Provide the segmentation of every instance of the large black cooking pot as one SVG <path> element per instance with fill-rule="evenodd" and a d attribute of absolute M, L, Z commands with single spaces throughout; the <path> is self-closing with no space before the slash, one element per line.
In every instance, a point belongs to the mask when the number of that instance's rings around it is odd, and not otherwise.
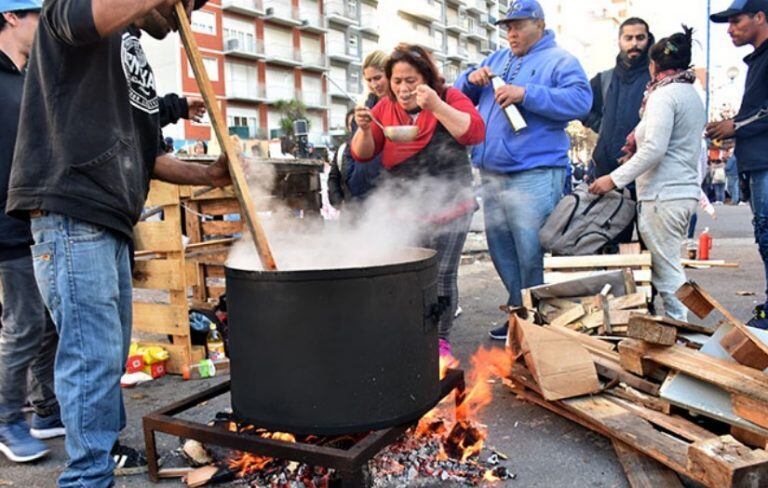
<path fill-rule="evenodd" d="M 348 269 L 265 272 L 226 269 L 231 370 L 231 399 L 234 412 L 239 420 L 272 430 L 303 434 L 331 435 L 364 431 L 398 425 L 417 419 L 438 402 L 439 388 L 437 320 L 440 312 L 436 289 L 437 262 L 434 251 L 425 249 L 405 249 L 394 264 Z"/>

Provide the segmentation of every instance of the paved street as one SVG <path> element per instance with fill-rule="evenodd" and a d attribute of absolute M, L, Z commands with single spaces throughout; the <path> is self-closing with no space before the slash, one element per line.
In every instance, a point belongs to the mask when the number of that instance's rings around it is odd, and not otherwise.
<path fill-rule="evenodd" d="M 627 482 L 608 441 L 603 438 L 537 407 L 519 401 L 501 385 L 496 385 L 494 402 L 483 415 L 490 432 L 488 443 L 509 456 L 508 465 L 518 478 L 502 486 L 534 487 L 627 487 Z M 719 217 L 715 223 L 702 215 L 699 230 L 709 225 L 714 239 L 713 258 L 741 261 L 740 269 L 689 270 L 688 275 L 706 288 L 742 319 L 748 319 L 756 298 L 761 297 L 764 286 L 763 267 L 752 239 L 750 207 L 718 207 Z M 481 259 L 462 267 L 460 277 L 462 316 L 456 321 L 453 342 L 457 354 L 464 364 L 479 345 L 498 346 L 487 339 L 487 330 L 506 319 L 497 309 L 505 300 L 504 292 L 489 260 Z M 141 416 L 150 411 L 208 387 L 212 381 L 184 382 L 174 376 L 125 392 L 129 416 L 129 424 L 124 434 L 124 442 L 135 447 L 142 447 Z M 10 463 L 0 456 L 0 486 L 37 487 L 54 486 L 56 477 L 65 460 L 62 439 L 51 441 L 52 454 L 41 462 L 25 466 Z M 214 413 L 227 408 L 225 397 L 194 411 L 193 418 L 203 421 L 211 419 Z M 117 480 L 117 487 L 145 487 L 150 485 L 146 477 L 141 475 Z M 160 447 L 163 452 L 178 445 L 178 441 L 168 437 L 160 437 Z M 179 486 L 179 482 L 165 481 L 162 486 Z M 738 296 L 737 292 L 753 292 L 757 296 Z"/>

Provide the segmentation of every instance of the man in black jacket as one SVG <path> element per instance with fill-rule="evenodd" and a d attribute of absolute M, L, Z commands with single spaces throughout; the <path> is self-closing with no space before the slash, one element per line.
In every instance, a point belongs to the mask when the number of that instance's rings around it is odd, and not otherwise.
<path fill-rule="evenodd" d="M 597 74 L 590 82 L 594 96 L 592 108 L 587 118 L 581 121 L 599 135 L 592 159 L 591 176 L 595 179 L 610 173 L 618 167 L 627 136 L 634 130 L 640 120 L 639 111 L 647 84 L 650 80 L 648 52 L 653 43 L 653 36 L 645 20 L 638 18 L 629 18 L 621 24 L 619 32 L 619 54 L 614 68 Z M 617 243 L 631 242 L 634 226 L 630 224 L 625 231 L 617 237 Z"/>
<path fill-rule="evenodd" d="M 7 211 L 11 216 L 30 219 L 34 244 L 32 252 L 37 283 L 59 333 L 55 370 L 55 386 L 66 431 L 67 467 L 58 480 L 60 487 L 111 487 L 116 470 L 128 473 L 145 468 L 134 452 L 116 442 L 126 420 L 119 382 L 125 362 L 131 335 L 132 288 L 129 258 L 133 227 L 140 217 L 152 176 L 172 183 L 223 186 L 230 182 L 225 156 L 210 167 L 182 162 L 162 152 L 158 100 L 153 73 L 140 44 L 141 30 L 160 40 L 175 26 L 173 7 L 177 0 L 46 0 L 30 58 L 10 182 Z"/>
<path fill-rule="evenodd" d="M 54 392 L 53 364 L 56 351 L 57 336 L 36 284 L 30 248 L 32 237 L 28 222 L 5 216 L 8 183 L 16 138 L 24 79 L 24 69 L 29 57 L 42 3 L 38 0 L 14 0 L 0 2 L 0 117 L 0 218 L 0 301 L 3 305 L 3 327 L 0 331 L 0 451 L 13 462 L 26 462 L 40 458 L 48 452 L 47 446 L 38 439 L 55 437 L 64 433 Z M 22 408 L 27 397 L 27 374 L 33 379 L 30 397 L 35 408 L 31 430 L 24 418 Z"/>
<path fill-rule="evenodd" d="M 766 112 L 768 108 L 768 18 L 768 0 L 735 0 L 729 9 L 711 16 L 713 22 L 730 24 L 728 32 L 736 46 L 752 45 L 755 51 L 744 59 L 748 66 L 745 92 L 740 109 L 735 119 L 709 124 L 707 128 L 707 135 L 717 141 L 735 137 L 736 145 L 735 151 L 739 173 L 746 174 L 751 204 L 754 217 L 753 222 L 756 240 L 765 266 L 766 279 L 768 282 L 768 118 Z M 768 329 L 768 290 L 766 290 L 766 303 L 755 308 L 755 315 L 749 323 L 754 326 Z"/>

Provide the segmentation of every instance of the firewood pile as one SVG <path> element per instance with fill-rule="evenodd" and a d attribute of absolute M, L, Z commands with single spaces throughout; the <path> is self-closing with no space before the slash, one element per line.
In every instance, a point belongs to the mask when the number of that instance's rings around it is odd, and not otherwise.
<path fill-rule="evenodd" d="M 709 487 L 768 487 L 768 373 L 768 333 L 748 327 L 737 319 L 696 283 L 688 282 L 676 294 L 693 313 L 702 319 L 717 311 L 724 320 L 714 329 L 660 317 L 630 313 L 626 325 L 626 337 L 616 344 L 614 336 L 606 339 L 589 335 L 590 329 L 582 326 L 575 330 L 557 316 L 540 326 L 511 313 L 508 345 L 515 360 L 507 385 L 522 399 L 531 402 L 609 438 L 632 486 L 682 486 L 681 476 Z M 559 302 L 543 300 L 545 307 Z"/>

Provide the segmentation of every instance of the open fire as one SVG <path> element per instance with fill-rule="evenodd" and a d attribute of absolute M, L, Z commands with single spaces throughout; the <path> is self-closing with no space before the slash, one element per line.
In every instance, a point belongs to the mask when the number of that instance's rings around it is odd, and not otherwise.
<path fill-rule="evenodd" d="M 487 429 L 479 420 L 480 413 L 493 400 L 492 385 L 494 378 L 504 378 L 511 367 L 511 358 L 505 350 L 480 348 L 470 360 L 471 370 L 467 378 L 467 387 L 458 406 L 454 408 L 454 399 L 449 397 L 422 418 L 416 426 L 408 430 L 402 438 L 379 453 L 370 463 L 369 467 L 374 486 L 405 486 L 420 478 L 431 478 L 473 486 L 515 477 L 501 464 L 507 457 L 488 449 L 484 452 Z M 322 488 L 334 486 L 335 473 L 330 469 L 285 461 L 271 457 L 225 450 L 216 461 L 253 486 Z M 365 434 L 324 437 L 316 436 L 296 436 L 287 433 L 271 432 L 246 425 L 237 425 L 230 417 L 219 418 L 218 425 L 238 434 L 258 436 L 262 438 L 344 449 L 353 447 Z M 441 380 L 449 369 L 441 364 Z"/>

